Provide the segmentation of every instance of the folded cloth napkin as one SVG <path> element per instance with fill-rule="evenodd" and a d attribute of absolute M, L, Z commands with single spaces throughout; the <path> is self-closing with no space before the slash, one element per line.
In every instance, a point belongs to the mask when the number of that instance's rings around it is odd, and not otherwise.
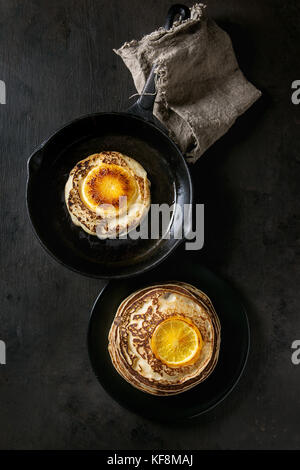
<path fill-rule="evenodd" d="M 219 138 L 232 126 L 238 116 L 245 112 L 260 96 L 261 92 L 248 82 L 240 70 L 235 56 L 230 38 L 213 20 L 207 17 L 205 10 L 206 6 L 202 4 L 195 4 L 191 9 L 191 18 L 182 22 L 176 22 L 170 30 L 159 29 L 137 41 L 126 42 L 120 49 L 114 51 L 121 57 L 131 73 L 138 93 L 141 94 L 146 80 L 154 63 L 156 67 L 156 85 L 157 95 L 154 108 L 154 115 L 162 122 L 189 162 L 194 162 Z"/>

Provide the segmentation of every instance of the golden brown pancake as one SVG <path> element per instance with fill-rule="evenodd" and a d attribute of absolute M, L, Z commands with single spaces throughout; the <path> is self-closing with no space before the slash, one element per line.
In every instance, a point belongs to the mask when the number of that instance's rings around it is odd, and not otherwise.
<path fill-rule="evenodd" d="M 71 171 L 65 187 L 65 202 L 73 223 L 79 226 L 88 233 L 102 238 L 106 238 L 114 234 L 118 235 L 127 233 L 139 224 L 148 211 L 150 204 L 150 185 L 146 172 L 138 162 L 131 158 L 118 152 L 108 151 L 91 155 L 77 164 Z"/>
<path fill-rule="evenodd" d="M 121 376 L 133 386 L 145 392 L 155 395 L 171 395 L 183 392 L 202 382 L 211 374 L 218 360 L 221 336 L 220 322 L 212 304 L 207 295 L 195 287 L 185 283 L 175 281 L 164 284 L 159 284 L 142 289 L 132 294 L 122 302 L 117 311 L 109 333 L 109 343 L 108 348 L 113 365 Z M 187 354 L 186 358 L 180 355 L 182 351 Z M 174 356 L 174 344 L 176 344 L 175 352 Z M 169 358 L 165 360 L 164 354 Z M 183 337 L 184 342 L 180 343 Z"/>

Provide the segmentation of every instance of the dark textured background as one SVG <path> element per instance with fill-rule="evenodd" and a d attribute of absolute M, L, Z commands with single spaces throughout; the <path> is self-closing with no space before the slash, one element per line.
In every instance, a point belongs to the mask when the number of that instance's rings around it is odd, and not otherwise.
<path fill-rule="evenodd" d="M 254 0 L 208 1 L 209 12 L 231 36 L 242 69 L 248 78 L 263 91 L 263 96 L 236 124 L 227 134 L 202 157 L 193 170 L 198 190 L 198 201 L 206 204 L 206 247 L 194 257 L 231 282 L 241 293 L 247 305 L 252 331 L 252 348 L 248 365 L 239 386 L 225 402 L 213 411 L 189 423 L 169 426 L 146 421 L 122 409 L 107 396 L 98 384 L 91 371 L 86 348 L 86 332 L 90 309 L 102 283 L 73 273 L 54 262 L 40 247 L 31 230 L 25 206 L 26 160 L 35 147 L 59 126 L 80 115 L 96 111 L 126 109 L 129 97 L 134 91 L 130 75 L 120 59 L 111 50 L 127 40 L 140 37 L 162 24 L 171 1 L 137 0 L 66 0 L 40 1 L 0 0 L 0 78 L 7 84 L 7 105 L 0 105 L 1 153 L 0 185 L 1 203 L 1 257 L 0 338 L 7 342 L 7 366 L 0 366 L 0 448 L 150 449 L 155 448 L 194 449 L 298 448 L 300 441 L 299 417 L 300 409 L 300 367 L 291 365 L 291 342 L 300 337 L 299 294 L 299 267 L 300 237 L 299 232 L 300 108 L 291 104 L 291 81 L 300 78 L 300 1 Z"/>

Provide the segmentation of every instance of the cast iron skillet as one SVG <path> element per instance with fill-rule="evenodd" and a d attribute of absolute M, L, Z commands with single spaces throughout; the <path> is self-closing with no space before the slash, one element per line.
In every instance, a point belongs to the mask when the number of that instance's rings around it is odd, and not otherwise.
<path fill-rule="evenodd" d="M 142 273 L 155 266 L 168 256 L 181 241 L 174 238 L 177 223 L 183 223 L 177 220 L 175 210 L 169 230 L 171 237 L 153 240 L 137 239 L 100 240 L 95 236 L 91 236 L 72 223 L 64 202 L 64 187 L 71 169 L 81 160 L 94 153 L 107 150 L 114 150 L 128 155 L 140 162 L 147 172 L 151 185 L 151 203 L 166 203 L 170 205 L 174 202 L 183 209 L 184 204 L 192 203 L 192 186 L 189 171 L 183 156 L 178 148 L 167 135 L 167 131 L 156 121 L 152 113 L 155 97 L 154 72 L 153 68 L 142 93 L 150 93 L 141 96 L 133 106 L 125 113 L 98 113 L 84 116 L 64 126 L 43 143 L 28 159 L 27 205 L 32 225 L 41 244 L 55 259 L 70 269 L 92 277 L 107 279 L 127 277 Z M 169 29 L 177 16 L 187 19 L 191 13 L 187 7 L 175 4 L 169 11 L 165 27 Z"/>

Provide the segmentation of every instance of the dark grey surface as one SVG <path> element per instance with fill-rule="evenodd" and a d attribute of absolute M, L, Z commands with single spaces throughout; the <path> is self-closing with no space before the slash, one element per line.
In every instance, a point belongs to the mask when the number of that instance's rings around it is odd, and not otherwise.
<path fill-rule="evenodd" d="M 300 6 L 298 1 L 208 1 L 209 12 L 231 35 L 240 64 L 247 77 L 263 91 L 263 98 L 248 111 L 225 136 L 204 155 L 194 168 L 194 178 L 197 183 L 197 200 L 206 204 L 206 247 L 194 257 L 231 282 L 242 294 L 248 309 L 252 333 L 252 347 L 248 366 L 239 386 L 223 404 L 208 414 L 187 424 L 167 426 L 149 422 L 122 409 L 105 394 L 92 374 L 86 350 L 86 332 L 90 309 L 103 283 L 70 272 L 53 261 L 40 247 L 31 230 L 25 207 L 26 159 L 35 147 L 59 126 L 80 115 L 96 111 L 125 109 L 134 88 L 128 71 L 111 49 L 132 38 L 138 38 L 162 24 L 171 1 L 138 0 L 108 1 L 36 1 L 0 0 L 0 78 L 7 84 L 7 105 L 0 105 L 1 153 L 0 187 L 1 201 L 1 274 L 0 339 L 7 341 L 7 366 L 0 366 L 0 448 L 29 449 L 96 449 L 150 449 L 154 448 L 199 449 L 299 448 L 300 366 L 293 366 L 290 359 L 292 340 L 300 338 L 299 293 L 299 169 L 299 136 L 300 108 L 291 104 L 291 82 L 299 77 Z"/>

